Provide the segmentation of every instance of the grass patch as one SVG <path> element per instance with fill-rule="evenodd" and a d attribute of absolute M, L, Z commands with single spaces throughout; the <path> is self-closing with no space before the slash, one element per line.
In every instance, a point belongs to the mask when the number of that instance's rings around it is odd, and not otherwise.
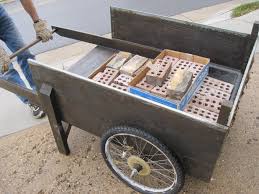
<path fill-rule="evenodd" d="M 239 17 L 246 14 L 256 10 L 259 9 L 259 1 L 257 1 L 255 2 L 249 3 L 241 5 L 235 8 L 232 13 L 232 17 Z"/>

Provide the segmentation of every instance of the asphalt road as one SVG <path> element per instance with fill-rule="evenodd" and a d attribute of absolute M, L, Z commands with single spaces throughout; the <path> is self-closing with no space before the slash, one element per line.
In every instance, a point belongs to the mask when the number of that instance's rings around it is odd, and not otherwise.
<path fill-rule="evenodd" d="M 161 0 L 158 4 L 158 0 L 86 0 L 34 0 L 37 6 L 40 16 L 48 21 L 51 25 L 55 25 L 92 33 L 102 35 L 110 32 L 110 12 L 109 7 L 112 6 L 119 7 L 141 11 L 162 15 L 167 16 L 172 16 L 184 12 L 228 1 L 229 0 L 198 0 L 194 1 L 186 0 Z M 30 42 L 35 37 L 31 21 L 29 17 L 22 8 L 18 0 L 14 2 L 6 5 L 5 6 L 7 10 L 14 20 L 22 34 L 26 42 Z M 37 45 L 32 50 L 35 54 L 70 44 L 75 41 L 55 36 L 55 40 L 50 43 Z"/>

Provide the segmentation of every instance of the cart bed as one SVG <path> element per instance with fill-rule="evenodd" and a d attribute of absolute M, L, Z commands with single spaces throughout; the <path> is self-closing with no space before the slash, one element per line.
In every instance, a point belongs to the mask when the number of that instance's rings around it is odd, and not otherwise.
<path fill-rule="evenodd" d="M 198 178 L 209 181 L 218 158 L 224 141 L 232 121 L 250 69 L 255 49 L 259 25 L 255 24 L 251 34 L 238 33 L 186 22 L 115 8 L 111 9 L 112 22 L 112 32 L 113 38 L 111 39 L 58 27 L 55 27 L 59 35 L 99 45 L 94 49 L 83 59 L 66 71 L 53 68 L 34 60 L 30 60 L 30 66 L 38 91 L 34 92 L 0 79 L 0 86 L 18 94 L 27 97 L 30 101 L 42 105 L 47 113 L 59 151 L 64 154 L 69 154 L 67 140 L 70 128 L 64 129 L 64 122 L 100 136 L 113 126 L 122 125 L 133 126 L 143 130 L 157 138 L 164 144 L 178 157 L 187 173 Z M 210 123 L 185 112 L 170 108 L 143 98 L 95 82 L 87 78 L 94 70 L 118 50 L 129 52 L 150 58 L 154 58 L 165 48 L 194 54 L 210 58 L 212 63 L 222 65 L 210 69 L 210 75 L 235 84 L 235 90 L 233 98 L 234 104 L 226 119 L 228 123 L 224 126 L 217 123 Z M 222 75 L 222 68 L 226 73 Z"/>

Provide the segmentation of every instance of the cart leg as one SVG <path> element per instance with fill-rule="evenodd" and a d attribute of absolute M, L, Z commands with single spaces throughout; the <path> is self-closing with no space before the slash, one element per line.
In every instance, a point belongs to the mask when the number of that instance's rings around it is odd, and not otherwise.
<path fill-rule="evenodd" d="M 70 153 L 69 147 L 67 142 L 67 138 L 71 127 L 69 124 L 62 123 L 62 122 L 59 115 L 55 109 L 55 100 L 54 89 L 50 86 L 46 84 L 43 83 L 39 91 L 39 96 L 41 101 L 42 107 L 48 116 L 48 117 L 51 127 L 57 146 L 60 153 L 67 155 Z M 66 130 L 64 129 L 65 125 L 67 125 Z"/>

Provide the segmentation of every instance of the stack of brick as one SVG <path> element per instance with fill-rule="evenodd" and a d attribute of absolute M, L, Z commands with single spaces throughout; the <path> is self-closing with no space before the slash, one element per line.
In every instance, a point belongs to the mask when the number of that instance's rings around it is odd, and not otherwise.
<path fill-rule="evenodd" d="M 162 59 L 157 59 L 154 64 L 150 65 L 149 64 L 150 70 L 147 74 L 145 78 L 139 83 L 135 86 L 137 87 L 144 90 L 165 98 L 170 98 L 168 91 L 168 85 L 170 81 L 178 70 L 184 70 L 189 71 L 193 74 L 192 78 L 192 82 L 194 81 L 199 72 L 206 66 L 202 64 L 189 61 L 170 56 L 166 56 Z"/>
<path fill-rule="evenodd" d="M 118 89 L 123 91 L 127 91 L 128 89 L 129 83 L 132 81 L 133 77 L 137 75 L 144 66 L 144 64 L 149 65 L 150 65 L 151 61 L 148 61 L 148 59 L 144 57 L 137 55 L 136 55 L 132 57 L 132 54 L 127 52 L 119 52 L 114 56 L 106 66 L 105 70 L 102 72 L 97 73 L 93 78 L 93 80 L 106 85 L 110 85 L 110 86 Z"/>
<path fill-rule="evenodd" d="M 208 119 L 208 120 L 213 122 L 217 122 L 217 121 L 221 107 L 222 104 L 224 100 L 229 100 L 234 86 L 231 84 L 214 78 L 207 76 L 204 81 L 203 83 L 184 111 L 189 112 L 203 118 Z"/>

